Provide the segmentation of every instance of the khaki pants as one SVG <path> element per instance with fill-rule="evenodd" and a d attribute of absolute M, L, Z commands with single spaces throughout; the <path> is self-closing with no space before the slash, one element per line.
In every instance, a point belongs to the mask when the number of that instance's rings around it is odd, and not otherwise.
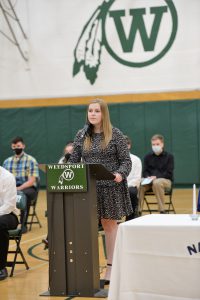
<path fill-rule="evenodd" d="M 166 189 L 170 189 L 171 187 L 171 180 L 163 178 L 158 178 L 153 180 L 152 184 L 145 185 L 141 185 L 139 191 L 139 209 L 140 213 L 142 212 L 144 203 L 144 198 L 145 192 L 151 189 L 152 189 L 154 193 L 158 203 L 158 210 L 160 211 L 164 211 L 165 209 L 165 205 L 164 207 L 165 199 L 164 201 L 165 195 L 164 197 L 165 191 Z"/>

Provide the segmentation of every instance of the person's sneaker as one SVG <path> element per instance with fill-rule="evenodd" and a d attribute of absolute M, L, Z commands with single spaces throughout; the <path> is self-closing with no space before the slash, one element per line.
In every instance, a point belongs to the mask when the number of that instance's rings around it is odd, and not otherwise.
<path fill-rule="evenodd" d="M 1 270 L 0 271 L 0 280 L 3 280 L 7 278 L 8 277 L 8 273 L 6 268 L 5 268 Z"/>
<path fill-rule="evenodd" d="M 160 214 L 166 214 L 166 212 L 164 211 L 160 211 Z"/>

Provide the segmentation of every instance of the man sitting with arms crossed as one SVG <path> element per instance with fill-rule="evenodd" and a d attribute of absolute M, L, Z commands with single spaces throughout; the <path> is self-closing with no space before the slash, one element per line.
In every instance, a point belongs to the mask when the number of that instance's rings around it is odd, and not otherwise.
<path fill-rule="evenodd" d="M 3 167 L 9 171 L 15 176 L 17 189 L 19 191 L 23 191 L 27 198 L 27 211 L 25 223 L 26 224 L 30 208 L 31 201 L 36 198 L 38 186 L 37 185 L 37 180 L 39 180 L 39 172 L 38 165 L 37 161 L 33 157 L 29 155 L 24 152 L 25 146 L 24 142 L 22 137 L 17 137 L 11 141 L 11 147 L 15 154 L 4 161 Z M 27 232 L 27 225 L 22 230 L 23 233 Z M 23 218 L 24 211 L 21 214 L 21 221 Z"/>
<path fill-rule="evenodd" d="M 18 219 L 17 217 L 18 211 L 16 207 L 16 203 L 17 193 L 15 179 L 13 175 L 2 167 L 0 167 L 0 280 L 5 280 L 8 274 L 6 267 L 8 250 L 9 246 L 9 235 L 8 230 L 14 230 L 18 225 Z"/>
<path fill-rule="evenodd" d="M 145 179 L 141 184 L 139 193 L 140 209 L 140 214 L 142 211 L 144 202 L 144 198 L 145 192 L 152 188 L 157 200 L 160 213 L 165 213 L 164 201 L 164 197 L 165 189 L 170 189 L 173 180 L 174 160 L 173 155 L 169 153 L 164 150 L 164 138 L 161 134 L 156 134 L 151 138 L 152 152 L 149 153 L 144 157 L 143 176 Z M 144 184 L 146 179 L 147 183 L 148 184 Z"/>

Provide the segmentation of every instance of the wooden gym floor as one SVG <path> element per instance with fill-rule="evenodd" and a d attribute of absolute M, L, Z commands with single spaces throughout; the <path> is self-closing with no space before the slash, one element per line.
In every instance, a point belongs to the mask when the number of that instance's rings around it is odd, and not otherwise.
<path fill-rule="evenodd" d="M 44 250 L 44 246 L 41 240 L 46 237 L 47 227 L 47 219 L 45 218 L 46 202 L 46 191 L 40 190 L 37 208 L 37 213 L 42 224 L 42 229 L 37 224 L 32 226 L 32 230 L 23 235 L 21 243 L 22 248 L 30 268 L 29 271 L 25 269 L 24 265 L 16 265 L 15 269 L 14 276 L 3 281 L 0 281 L 0 300 L 35 300 L 39 299 L 50 300 L 58 300 L 71 299 L 67 297 L 41 297 L 40 295 L 48 290 L 48 251 Z M 177 214 L 190 214 L 192 211 L 192 189 L 174 189 L 173 196 L 173 201 Z M 105 270 L 106 261 L 103 250 L 102 239 L 99 237 L 100 263 L 100 272 L 102 277 Z M 76 298 L 73 300 L 84 299 L 82 300 L 93 299 L 100 299 L 98 298 Z M 11 242 L 10 249 L 13 246 Z M 10 273 L 10 268 L 7 269 Z"/>

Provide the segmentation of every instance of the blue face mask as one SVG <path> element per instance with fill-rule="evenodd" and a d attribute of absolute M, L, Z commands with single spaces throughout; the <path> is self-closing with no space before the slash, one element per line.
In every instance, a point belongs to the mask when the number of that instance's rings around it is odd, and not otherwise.
<path fill-rule="evenodd" d="M 158 145 L 154 145 L 153 147 L 152 145 L 152 151 L 157 155 L 159 155 L 162 151 L 162 147 Z"/>

